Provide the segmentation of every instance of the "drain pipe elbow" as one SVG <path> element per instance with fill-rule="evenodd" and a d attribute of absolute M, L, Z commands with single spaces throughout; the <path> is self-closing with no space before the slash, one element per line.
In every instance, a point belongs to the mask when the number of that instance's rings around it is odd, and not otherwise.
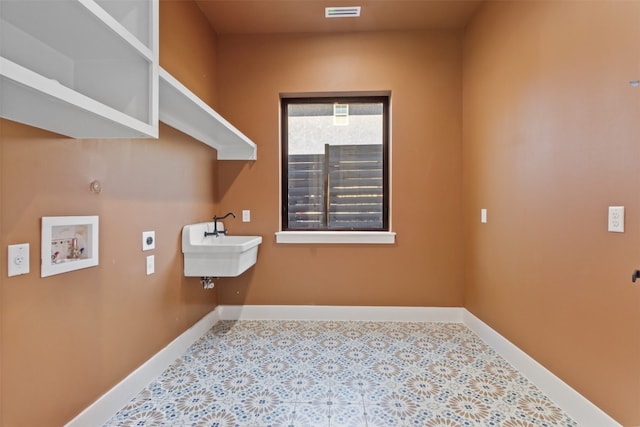
<path fill-rule="evenodd" d="M 200 281 L 204 289 L 213 289 L 215 285 L 212 277 L 202 277 L 201 276 Z"/>

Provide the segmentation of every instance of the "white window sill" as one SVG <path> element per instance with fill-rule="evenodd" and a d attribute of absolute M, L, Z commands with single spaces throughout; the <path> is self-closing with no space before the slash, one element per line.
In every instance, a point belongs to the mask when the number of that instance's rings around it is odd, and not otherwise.
<path fill-rule="evenodd" d="M 281 231 L 276 233 L 276 243 L 289 244 L 389 244 L 394 244 L 396 232 L 364 231 L 315 231 L 311 232 L 301 231 Z"/>

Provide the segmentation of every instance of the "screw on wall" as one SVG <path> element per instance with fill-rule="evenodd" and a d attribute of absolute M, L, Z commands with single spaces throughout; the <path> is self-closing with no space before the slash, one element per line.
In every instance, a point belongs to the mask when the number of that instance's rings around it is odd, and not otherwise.
<path fill-rule="evenodd" d="M 90 184 L 90 191 L 96 194 L 100 194 L 101 190 L 101 185 L 100 181 L 96 180 L 93 180 Z"/>

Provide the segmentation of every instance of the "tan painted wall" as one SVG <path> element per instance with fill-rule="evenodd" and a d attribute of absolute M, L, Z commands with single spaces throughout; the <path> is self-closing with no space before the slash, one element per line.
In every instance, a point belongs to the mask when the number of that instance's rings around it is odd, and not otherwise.
<path fill-rule="evenodd" d="M 640 168 L 640 89 L 630 87 L 628 81 L 640 78 L 640 2 L 493 2 L 484 6 L 464 35 L 464 140 L 463 149 L 466 292 L 466 307 L 624 425 L 640 426 L 640 285 L 631 285 L 631 273 L 640 266 Z M 626 233 L 607 233 L 607 206 L 623 204 L 626 208 Z M 480 208 L 488 208 L 488 224 L 480 224 Z"/>
<path fill-rule="evenodd" d="M 58 425 L 67 421 L 217 304 L 216 294 L 202 290 L 196 280 L 182 278 L 179 239 L 181 225 L 231 210 L 252 209 L 252 222 L 229 221 L 231 233 L 264 235 L 257 266 L 238 278 L 219 281 L 219 303 L 447 306 L 465 306 L 626 425 L 639 425 L 640 293 L 628 280 L 638 264 L 638 153 L 640 98 L 626 83 L 640 74 L 637 44 L 640 28 L 639 2 L 490 3 L 481 10 L 463 39 L 453 31 L 309 36 L 222 36 L 216 41 L 193 2 L 161 1 L 161 64 L 258 143 L 258 162 L 217 162 L 212 150 L 163 125 L 160 140 L 76 141 L 0 119 L 0 259 L 6 259 L 7 244 L 31 242 L 31 275 L 6 278 L 6 262 L 0 262 L 0 409 L 2 426 Z M 392 223 L 399 240 L 394 246 L 278 245 L 273 240 L 279 224 L 279 170 L 278 97 L 280 92 L 392 90 Z M 101 264 L 97 267 L 40 280 L 38 262 L 41 215 L 90 214 L 101 217 Z M 146 277 L 139 233 L 152 228 L 157 231 L 156 275 Z M 627 233 L 606 233 L 606 205 L 627 206 Z M 99 197 L 87 191 L 90 180 L 101 179 L 104 189 Z M 489 208 L 489 224 L 479 225 L 479 208 Z M 463 247 L 466 276 L 463 289 Z"/>
<path fill-rule="evenodd" d="M 256 266 L 245 275 L 224 281 L 220 287 L 220 304 L 271 304 L 462 306 L 461 170 L 461 37 L 453 32 L 412 32 L 323 35 L 218 36 L 218 68 L 220 112 L 258 144 L 258 161 L 254 163 L 226 162 L 220 164 L 221 212 L 251 209 L 252 223 L 243 223 L 238 219 L 227 224 L 232 233 L 263 235 Z M 397 244 L 392 246 L 316 245 L 276 245 L 274 234 L 279 228 L 279 94 L 296 92 L 367 91 L 387 90 L 392 92 L 392 229 L 398 233 Z"/>
<path fill-rule="evenodd" d="M 180 235 L 183 224 L 207 219 L 215 210 L 217 164 L 215 151 L 166 126 L 161 126 L 159 140 L 73 140 L 9 121 L 0 120 L 0 279 L 1 330 L 0 371 L 1 377 L 0 426 L 51 426 L 64 424 L 213 308 L 217 301 L 216 293 L 203 291 L 197 279 L 183 279 Z M 100 266 L 40 279 L 40 218 L 45 215 L 100 215 Z M 196 70 L 212 70 L 215 64 L 202 56 L 184 56 L 180 50 L 181 44 L 188 44 L 205 52 L 215 51 L 215 37 L 192 2 L 161 3 L 162 63 L 169 71 L 182 77 L 188 63 Z M 31 274 L 7 278 L 7 244 L 30 243 Z M 215 94 L 214 75 L 198 71 L 187 82 L 200 96 L 211 101 Z M 152 229 L 156 231 L 157 245 L 153 252 L 141 252 L 141 232 Z M 145 276 L 145 256 L 155 254 L 156 274 Z M 89 192 L 89 184 L 94 178 L 101 181 L 103 189 L 100 195 Z M 180 43 L 173 45 L 165 39 L 180 34 Z M 175 54 L 180 61 L 171 61 Z"/>
<path fill-rule="evenodd" d="M 161 66 L 204 101 L 215 109 L 217 105 L 216 68 L 217 61 L 216 48 L 216 36 L 202 12 L 194 1 L 176 0 L 160 0 L 160 62 Z"/>

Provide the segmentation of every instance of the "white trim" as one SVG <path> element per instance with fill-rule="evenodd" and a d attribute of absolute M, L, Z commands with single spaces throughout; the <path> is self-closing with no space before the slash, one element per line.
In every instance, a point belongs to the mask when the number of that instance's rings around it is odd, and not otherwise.
<path fill-rule="evenodd" d="M 396 233 L 388 231 L 287 231 L 280 231 L 275 233 L 276 237 L 276 243 L 289 244 L 395 244 Z"/>
<path fill-rule="evenodd" d="M 616 421 L 559 378 L 512 343 L 464 308 L 463 322 L 468 327 L 501 356 L 505 359 L 541 390 L 582 427 L 622 427 Z"/>
<path fill-rule="evenodd" d="M 330 321 L 405 321 L 428 322 L 463 322 L 464 309 L 457 307 L 399 307 L 377 306 L 315 306 L 259 305 L 224 305 L 218 306 L 221 320 L 307 320 Z"/>
<path fill-rule="evenodd" d="M 103 395 L 69 422 L 65 427 L 79 427 L 103 425 L 154 379 L 160 376 L 168 366 L 183 355 L 189 347 L 201 337 L 220 320 L 218 308 L 216 308 L 183 333 Z"/>
<path fill-rule="evenodd" d="M 123 407 L 152 380 L 157 377 L 174 361 L 186 352 L 189 346 L 205 334 L 218 320 L 285 320 L 364 321 L 404 321 L 449 322 L 463 323 L 475 333 L 500 355 L 517 369 L 580 425 L 584 427 L 622 427 L 617 422 L 509 341 L 464 308 L 458 307 L 319 306 L 269 305 L 220 305 L 97 400 L 67 424 L 66 427 L 78 427 L 88 425 L 102 425 Z"/>

